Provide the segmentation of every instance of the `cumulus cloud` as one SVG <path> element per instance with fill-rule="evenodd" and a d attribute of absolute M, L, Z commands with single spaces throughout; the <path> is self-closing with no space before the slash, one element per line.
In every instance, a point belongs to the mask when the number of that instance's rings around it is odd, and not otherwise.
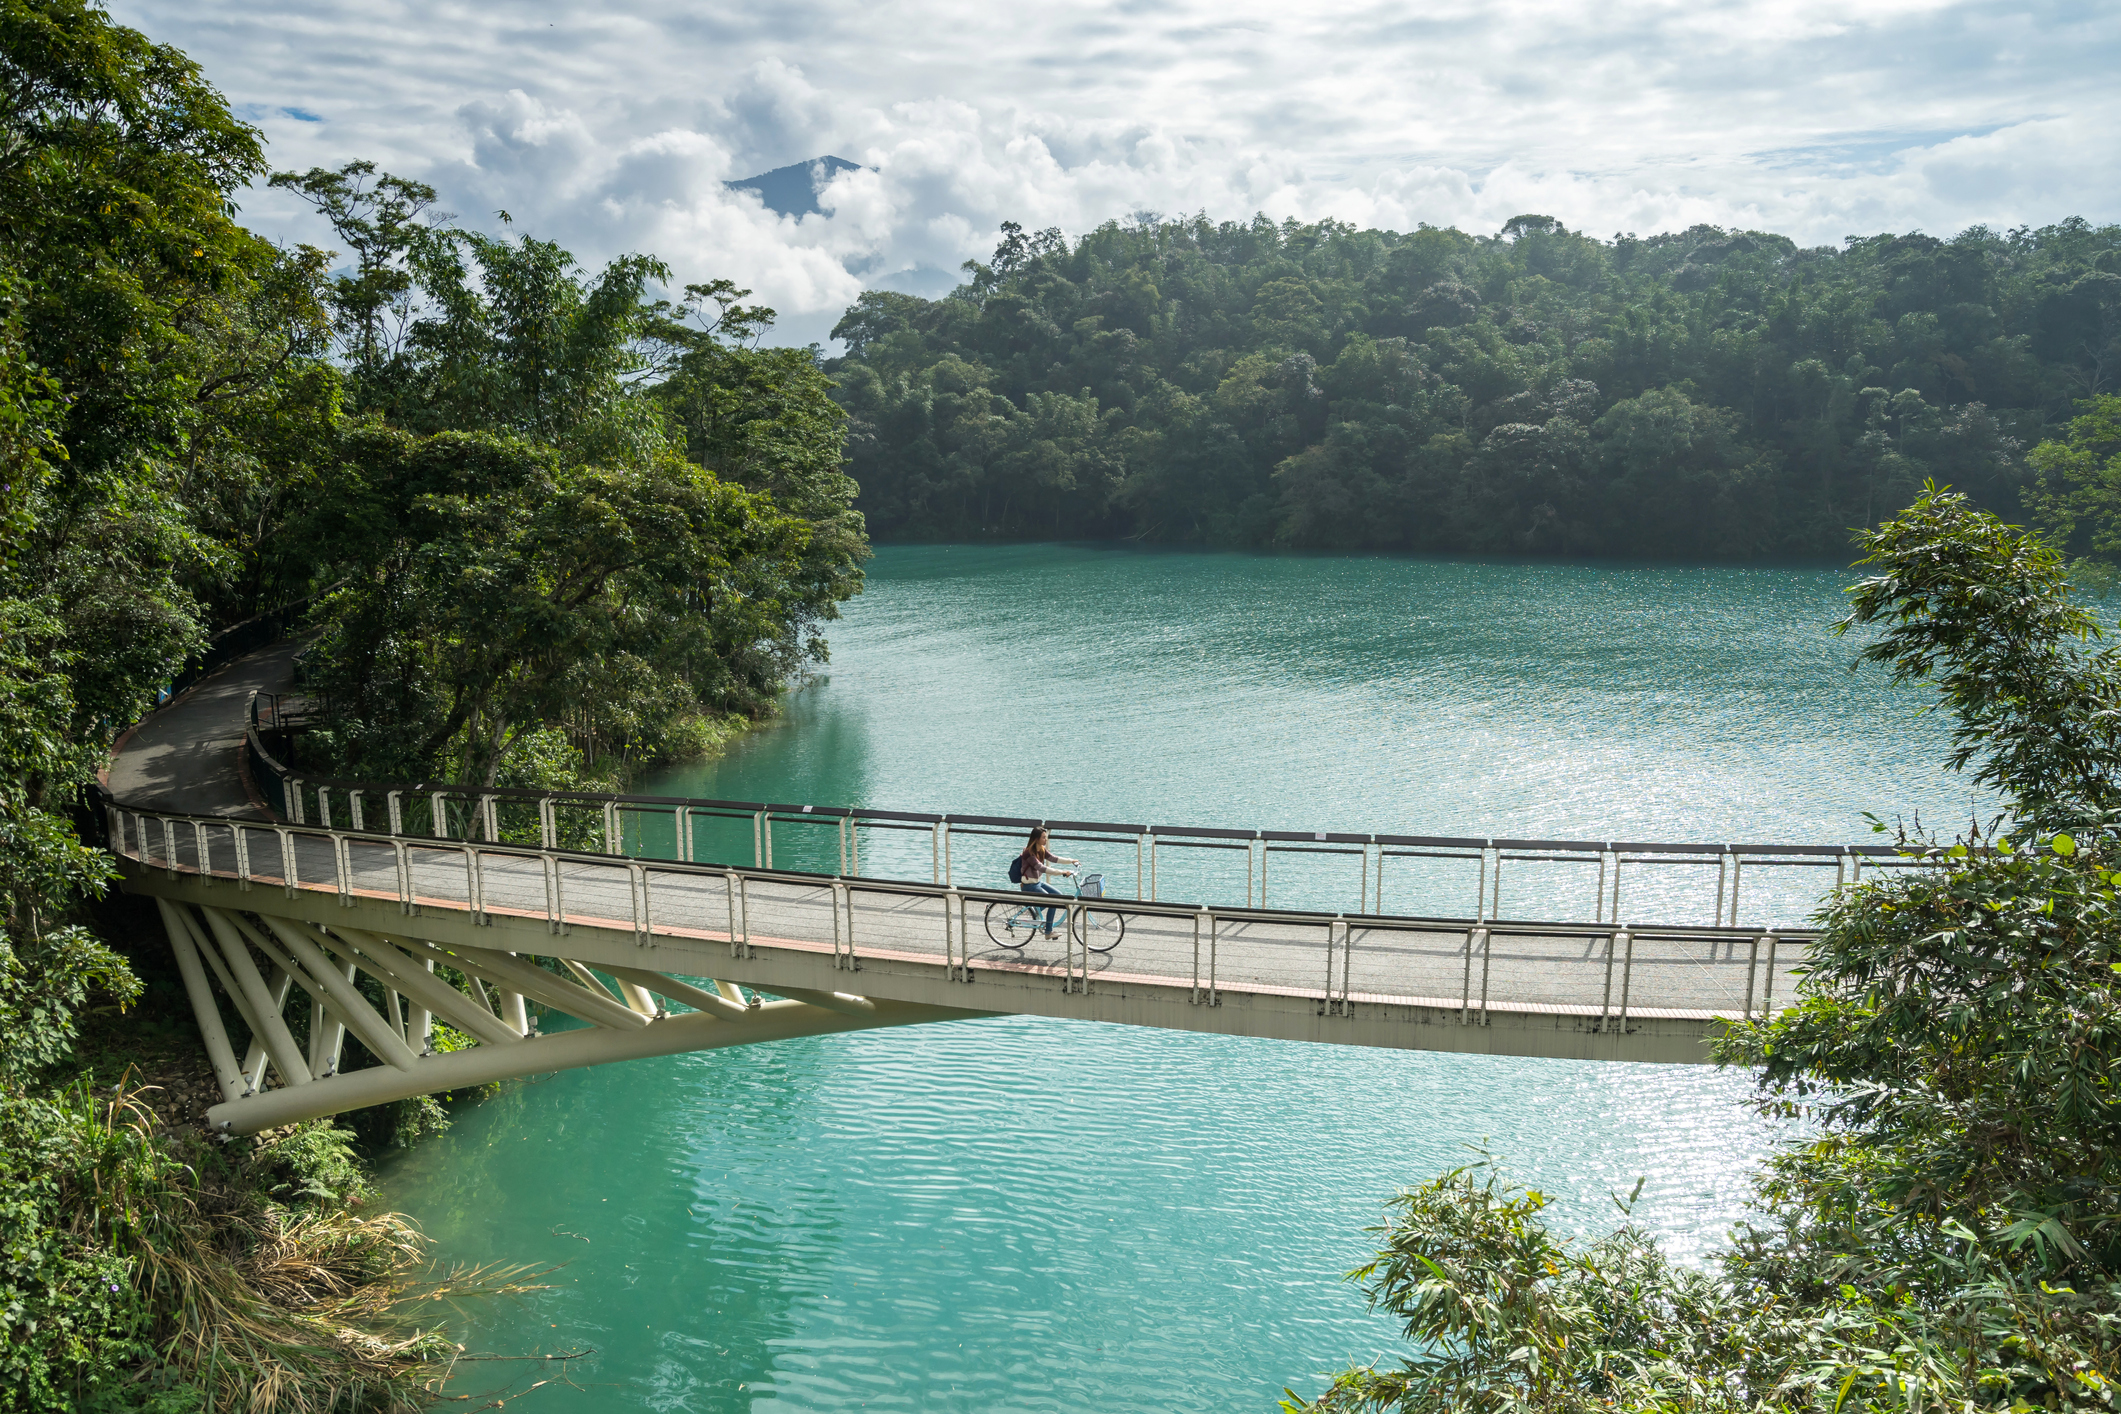
<path fill-rule="evenodd" d="M 821 339 L 845 304 L 868 285 L 940 292 L 964 259 L 985 256 L 1002 219 L 1077 233 L 1138 210 L 1494 229 L 1511 215 L 1536 210 L 1600 234 L 1711 224 L 1768 227 L 1816 244 L 1854 233 L 2121 217 L 2121 158 L 2114 150 L 2121 29 L 2100 4 L 1937 0 L 1729 0 L 1716 6 L 1630 0 L 1590 8 L 1548 0 L 1432 0 L 1419 8 L 1370 0 L 1130 0 L 1014 8 L 935 0 L 887 6 L 816 0 L 720 11 L 656 0 L 599 8 L 552 0 L 473 8 L 459 0 L 289 0 L 271 9 L 117 0 L 114 15 L 192 53 L 293 168 L 363 157 L 435 184 L 465 224 L 492 230 L 496 211 L 595 260 L 653 250 L 689 282 L 727 274 L 782 311 L 784 337 Z M 724 182 L 828 152 L 865 164 L 824 188 L 820 213 L 784 218 Z M 249 218 L 276 236 L 323 242 L 312 216 L 279 193 L 257 193 Z"/>

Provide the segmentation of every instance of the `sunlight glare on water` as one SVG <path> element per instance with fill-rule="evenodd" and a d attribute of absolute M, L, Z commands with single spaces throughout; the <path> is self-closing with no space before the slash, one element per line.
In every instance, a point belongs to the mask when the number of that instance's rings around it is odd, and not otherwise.
<path fill-rule="evenodd" d="M 455 1128 L 393 1164 L 386 1189 L 458 1261 L 568 1262 L 545 1293 L 469 1314 L 468 1347 L 507 1354 L 593 1346 L 566 1385 L 537 1389 L 531 1407 L 555 1410 L 1270 1410 L 1283 1385 L 1315 1393 L 1322 1372 L 1391 1352 L 1395 1333 L 1344 1283 L 1391 1191 L 1463 1161 L 1484 1140 L 1522 1180 L 1554 1195 L 1562 1227 L 1598 1230 L 1618 1219 L 1607 1196 L 1647 1178 L 1637 1215 L 1685 1259 L 1701 1260 L 1731 1223 L 1772 1131 L 1743 1107 L 1744 1078 L 1697 1069 L 1373 1052 L 1020 1017 L 750 1047 L 558 1075 L 459 1110 Z M 1634 840 L 1867 841 L 1864 810 L 1956 824 L 1976 803 L 1942 768 L 1945 723 L 1916 715 L 1926 697 L 1845 670 L 1855 646 L 1828 634 L 1847 575 L 1832 571 L 1179 554 L 1080 546 L 882 548 L 867 592 L 833 628 L 830 675 L 720 762 L 671 772 L 638 789 L 724 798 L 1174 824 Z M 502 1363 L 463 1366 L 452 1392 L 527 1385 L 550 1371 Z M 926 878 L 927 841 L 877 839 L 878 861 Z M 1124 876 L 1132 858 L 1091 861 Z"/>

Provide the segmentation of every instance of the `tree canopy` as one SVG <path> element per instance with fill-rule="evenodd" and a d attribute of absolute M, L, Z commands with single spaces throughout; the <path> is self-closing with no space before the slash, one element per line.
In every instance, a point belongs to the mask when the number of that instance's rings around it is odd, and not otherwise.
<path fill-rule="evenodd" d="M 265 242 L 238 221 L 238 197 L 268 170 L 262 143 L 190 61 L 79 0 L 0 0 L 0 1278 L 0 1409 L 221 1407 L 291 1400 L 303 1407 L 414 1407 L 433 1358 L 455 1351 L 434 1335 L 379 1337 L 423 1243 L 403 1221 L 351 1213 L 361 1183 L 343 1134 L 316 1127 L 230 1150 L 151 1133 L 136 1100 L 62 1084 L 88 1003 L 136 1003 L 164 950 L 94 911 L 113 866 L 74 826 L 113 744 L 223 632 L 273 610 L 298 623 L 335 709 L 316 764 L 413 777 L 596 779 L 709 738 L 728 714 L 767 715 L 793 672 L 826 654 L 820 628 L 859 587 L 868 542 L 839 462 L 844 423 L 813 353 L 757 347 L 773 315 L 713 279 L 675 303 L 658 295 L 673 273 L 650 255 L 631 255 L 589 275 L 554 243 L 456 231 L 434 216 L 432 189 L 358 162 L 278 179 L 318 205 L 344 253 Z M 260 1286 L 258 1252 L 317 1283 L 318 1302 Z"/>
<path fill-rule="evenodd" d="M 1408 234 L 1321 223 L 1150 219 L 1108 224 L 1075 240 L 1007 227 L 993 259 L 940 301 L 881 291 L 863 295 L 834 329 L 847 351 L 835 365 L 863 511 L 879 535 L 901 538 L 1133 537 L 1176 543 L 1388 550 L 1749 558 L 1839 556 L 1850 527 L 1878 524 L 1935 477 L 2005 516 L 2020 513 L 2027 449 L 2054 435 L 2080 399 L 2113 392 L 2121 369 L 2121 230 L 2074 219 L 2038 229 L 1871 236 L 1809 250 L 1775 234 L 1714 228 L 1600 241 L 1544 216 L 1519 216 L 1492 237 L 1425 226 Z"/>

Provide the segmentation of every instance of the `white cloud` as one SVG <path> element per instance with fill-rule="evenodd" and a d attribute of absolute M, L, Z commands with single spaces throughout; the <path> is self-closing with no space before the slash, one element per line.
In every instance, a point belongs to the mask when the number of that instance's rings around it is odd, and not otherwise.
<path fill-rule="evenodd" d="M 2102 6 L 1922 0 L 1731 0 L 1718 4 L 1631 0 L 1591 8 L 1547 0 L 1279 3 L 1262 0 L 1132 0 L 1006 8 L 960 0 L 797 0 L 739 11 L 630 0 L 621 11 L 542 0 L 500 6 L 370 0 L 295 0 L 267 9 L 119 0 L 114 15 L 186 50 L 270 137 L 278 166 L 334 165 L 357 156 L 435 183 L 466 224 L 492 229 L 497 210 L 597 261 L 633 249 L 661 254 L 686 282 L 728 274 L 783 311 L 783 335 L 818 339 L 865 282 L 940 288 L 962 260 L 987 254 L 1001 219 L 1079 232 L 1138 209 L 1494 229 L 1511 214 L 1537 210 L 1600 234 L 1712 224 L 1768 227 L 1817 244 L 1860 232 L 2121 218 L 2121 159 L 2114 151 L 2121 30 Z M 722 182 L 829 151 L 876 169 L 840 175 L 802 221 L 782 218 Z M 250 219 L 281 237 L 324 241 L 311 215 L 280 193 L 259 193 Z"/>

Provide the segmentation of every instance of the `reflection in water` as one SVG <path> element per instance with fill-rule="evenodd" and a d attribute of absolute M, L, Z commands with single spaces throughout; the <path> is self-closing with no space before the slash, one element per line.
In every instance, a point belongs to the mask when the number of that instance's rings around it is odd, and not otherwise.
<path fill-rule="evenodd" d="M 792 1042 L 562 1074 L 461 1111 L 455 1129 L 394 1165 L 386 1187 L 459 1260 L 568 1261 L 550 1293 L 479 1314 L 472 1349 L 597 1348 L 576 1390 L 539 1390 L 532 1407 L 562 1410 L 1271 1408 L 1279 1388 L 1391 1349 L 1394 1334 L 1342 1283 L 1391 1189 L 1461 1161 L 1482 1140 L 1560 1201 L 1563 1223 L 1600 1228 L 1615 1216 L 1604 1195 L 1649 1177 L 1639 1217 L 1696 1258 L 1727 1228 L 1770 1130 L 1742 1107 L 1743 1079 L 1710 1071 L 1364 1051 L 1007 1018 Z M 1910 718 L 1921 699 L 1844 671 L 1853 646 L 1825 635 L 1843 577 L 1832 573 L 1182 555 L 1074 547 L 887 549 L 834 641 L 831 680 L 793 696 L 787 719 L 715 762 L 642 788 L 725 798 L 1170 823 L 1575 838 L 1860 840 L 1863 809 L 1963 816 L 1968 794 L 1941 772 L 1943 724 Z M 870 869 L 926 877 L 928 837 L 879 833 L 862 841 Z M 836 837 L 776 834 L 777 863 L 831 868 Z M 1295 861 L 1274 889 L 1332 894 L 1332 861 Z M 1241 861 L 1205 852 L 1171 866 L 1205 893 Z M 749 858 L 747 823 L 715 837 L 721 857 Z M 493 1383 L 488 1365 L 468 1367 L 460 1392 Z M 1121 880 L 1132 858 L 1094 861 Z"/>

